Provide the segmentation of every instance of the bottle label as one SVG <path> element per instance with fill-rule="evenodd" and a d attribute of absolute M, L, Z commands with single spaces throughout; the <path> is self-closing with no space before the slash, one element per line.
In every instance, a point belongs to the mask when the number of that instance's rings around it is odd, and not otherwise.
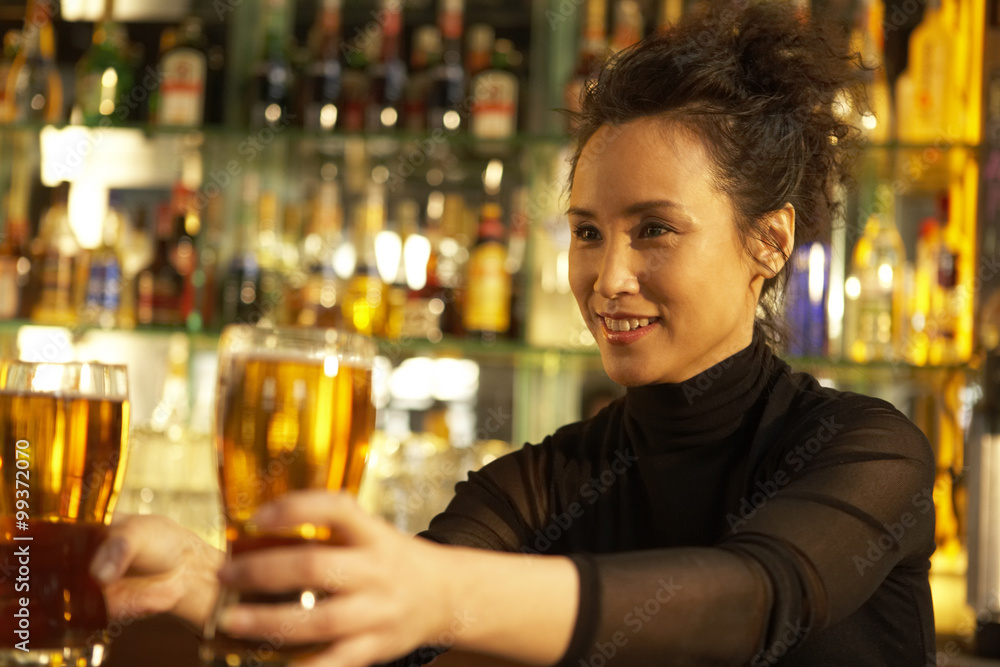
<path fill-rule="evenodd" d="M 499 70 L 491 70 L 478 74 L 473 85 L 474 102 L 472 112 L 471 131 L 475 137 L 485 139 L 505 139 L 511 137 L 515 134 L 518 97 L 518 83 L 516 77 L 511 73 Z"/>
<path fill-rule="evenodd" d="M 12 319 L 16 317 L 19 310 L 19 291 L 17 267 L 17 256 L 5 256 L 0 258 L 0 319 Z"/>
<path fill-rule="evenodd" d="M 510 323 L 510 277 L 506 270 L 506 251 L 501 243 L 489 243 L 475 250 L 469 262 L 468 273 L 468 285 L 464 316 L 464 325 L 467 330 L 484 332 L 503 333 L 508 330 Z"/>
<path fill-rule="evenodd" d="M 166 55 L 161 63 L 162 79 L 160 94 L 159 122 L 164 125 L 197 126 L 202 124 L 204 109 L 205 86 L 207 67 L 205 56 L 195 49 L 187 48 L 180 48 Z"/>

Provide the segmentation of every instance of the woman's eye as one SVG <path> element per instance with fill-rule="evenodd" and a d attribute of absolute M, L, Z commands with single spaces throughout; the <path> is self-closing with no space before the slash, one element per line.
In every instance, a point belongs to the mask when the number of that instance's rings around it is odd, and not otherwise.
<path fill-rule="evenodd" d="M 640 233 L 640 238 L 653 238 L 665 235 L 673 231 L 668 227 L 660 223 L 649 223 L 643 227 Z"/>
<path fill-rule="evenodd" d="M 597 229 L 591 225 L 587 224 L 581 224 L 573 226 L 573 233 L 576 238 L 582 241 L 596 241 L 601 239 L 601 235 Z"/>

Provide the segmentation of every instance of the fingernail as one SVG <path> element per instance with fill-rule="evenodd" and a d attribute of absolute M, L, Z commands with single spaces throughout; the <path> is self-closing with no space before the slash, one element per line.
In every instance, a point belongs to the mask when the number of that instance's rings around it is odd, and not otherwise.
<path fill-rule="evenodd" d="M 125 544 L 121 539 L 113 538 L 99 547 L 92 562 L 91 573 L 94 578 L 101 583 L 108 584 L 119 578 L 119 574 L 125 554 Z"/>

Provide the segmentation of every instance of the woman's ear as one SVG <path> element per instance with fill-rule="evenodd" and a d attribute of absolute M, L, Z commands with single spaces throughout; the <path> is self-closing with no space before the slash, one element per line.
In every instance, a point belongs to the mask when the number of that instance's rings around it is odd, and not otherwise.
<path fill-rule="evenodd" d="M 757 246 L 755 254 L 759 267 L 766 268 L 767 272 L 761 275 L 765 278 L 772 278 L 778 275 L 790 257 L 794 246 L 795 230 L 795 209 L 790 203 L 786 203 L 782 208 L 769 212 L 762 221 L 761 235 L 757 242 Z"/>

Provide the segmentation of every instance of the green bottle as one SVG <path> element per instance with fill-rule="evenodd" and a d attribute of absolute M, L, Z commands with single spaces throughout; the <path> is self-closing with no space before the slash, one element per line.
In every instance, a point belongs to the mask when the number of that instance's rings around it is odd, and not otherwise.
<path fill-rule="evenodd" d="M 127 57 L 127 35 L 123 26 L 113 20 L 113 0 L 105 0 L 104 16 L 95 24 L 92 43 L 77 65 L 76 80 L 76 106 L 80 121 L 87 125 L 117 125 L 129 120 L 136 120 L 138 101 L 133 84 L 133 72 Z"/>

